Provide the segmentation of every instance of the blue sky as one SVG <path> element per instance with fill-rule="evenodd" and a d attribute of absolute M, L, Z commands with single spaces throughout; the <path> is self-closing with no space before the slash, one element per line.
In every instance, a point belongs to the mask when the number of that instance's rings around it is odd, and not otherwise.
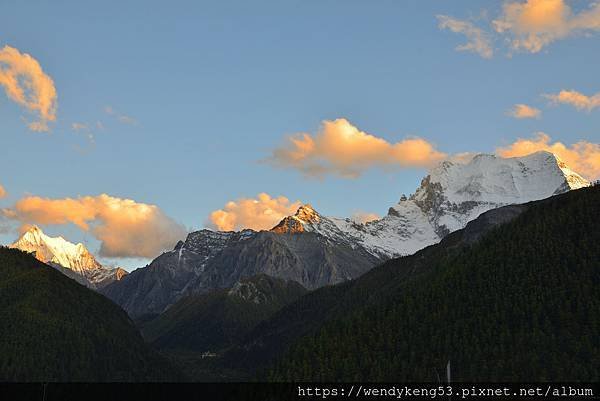
<path fill-rule="evenodd" d="M 58 110 L 48 133 L 31 132 L 22 120 L 33 116 L 1 92 L 0 115 L 2 142 L 0 182 L 9 195 L 0 201 L 0 207 L 9 207 L 26 195 L 59 198 L 104 194 L 154 205 L 188 229 L 203 227 L 209 214 L 232 200 L 264 193 L 310 203 L 323 214 L 347 216 L 359 210 L 383 215 L 402 193 L 412 193 L 426 173 L 426 168 L 370 168 L 354 180 L 331 175 L 316 179 L 262 162 L 287 136 L 299 132 L 317 133 L 322 121 L 345 118 L 357 128 L 392 143 L 417 135 L 445 153 L 492 151 L 540 131 L 567 145 L 580 141 L 599 143 L 600 110 L 582 111 L 568 105 L 551 105 L 542 95 L 572 89 L 591 95 L 599 92 L 600 40 L 594 32 L 566 37 L 548 44 L 540 52 L 511 51 L 503 36 L 494 42 L 494 58 L 454 49 L 467 40 L 462 34 L 439 28 L 436 15 L 448 15 L 484 27 L 502 11 L 503 2 L 457 1 L 291 1 L 149 2 L 7 1 L 0 4 L 0 48 L 7 45 L 33 56 L 56 84 Z M 98 249 L 99 241 L 71 224 L 44 226 L 49 234 L 62 234 L 72 241 L 85 240 L 93 251 Z M 517 119 L 506 116 L 506 110 L 522 102 L 543 111 L 540 119 Z M 82 132 L 71 129 L 73 123 L 88 124 L 96 142 L 93 146 Z M 586 9 L 590 2 L 568 1 L 575 13 Z M 0 234 L 0 243 L 10 243 L 17 235 L 16 230 Z M 116 259 L 116 263 L 135 266 L 140 259 Z M 120 122 L 118 116 L 128 116 L 136 121 Z"/>

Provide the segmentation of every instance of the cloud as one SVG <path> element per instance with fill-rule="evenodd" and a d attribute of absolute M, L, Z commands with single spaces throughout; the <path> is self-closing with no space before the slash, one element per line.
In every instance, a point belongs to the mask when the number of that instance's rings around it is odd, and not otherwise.
<path fill-rule="evenodd" d="M 284 217 L 294 214 L 302 204 L 298 201 L 291 203 L 288 198 L 281 196 L 275 198 L 265 193 L 260 193 L 256 199 L 248 198 L 242 198 L 235 201 L 231 201 L 226 204 L 224 208 L 212 212 L 209 217 L 209 225 L 213 228 L 223 231 L 232 231 L 247 228 L 258 230 L 267 230 L 272 228 L 280 222 Z"/>
<path fill-rule="evenodd" d="M 502 13 L 499 18 L 493 21 L 493 26 L 498 33 L 508 36 L 511 47 L 515 50 L 536 53 L 552 42 L 577 34 L 600 31 L 600 3 L 593 2 L 589 8 L 578 13 L 574 13 L 570 6 L 563 0 L 528 0 L 524 2 L 517 1 L 504 3 Z"/>
<path fill-rule="evenodd" d="M 519 139 L 512 144 L 506 147 L 497 149 L 496 152 L 502 157 L 511 157 L 524 156 L 542 150 L 552 152 L 561 158 L 569 168 L 591 180 L 596 179 L 600 177 L 600 144 L 591 143 L 584 141 L 580 141 L 570 146 L 565 145 L 560 142 L 551 143 L 551 139 L 546 133 L 539 133 L 532 139 Z"/>
<path fill-rule="evenodd" d="M 587 96 L 579 92 L 572 90 L 563 90 L 556 94 L 548 94 L 543 96 L 552 102 L 556 104 L 560 103 L 564 104 L 568 104 L 573 106 L 579 110 L 591 111 L 596 108 L 600 107 L 600 93 L 591 96 Z"/>
<path fill-rule="evenodd" d="M 172 248 L 177 241 L 185 237 L 186 233 L 185 228 L 164 214 L 157 206 L 136 202 L 130 199 L 124 199 L 103 194 L 96 196 L 88 196 L 76 198 L 52 199 L 33 196 L 26 197 L 18 201 L 13 208 L 2 210 L 5 217 L 19 221 L 23 224 L 74 224 L 85 231 L 89 231 L 101 242 L 100 255 L 107 257 L 137 257 L 152 258 L 158 255 L 161 251 Z"/>
<path fill-rule="evenodd" d="M 515 104 L 514 107 L 507 111 L 507 115 L 519 119 L 536 118 L 536 119 L 541 117 L 541 110 L 524 104 Z"/>
<path fill-rule="evenodd" d="M 383 139 L 361 131 L 345 119 L 339 119 L 332 121 L 324 121 L 320 130 L 317 134 L 300 133 L 286 138 L 284 146 L 274 149 L 267 161 L 276 166 L 286 168 L 294 168 L 311 177 L 321 177 L 327 174 L 334 174 L 347 178 L 357 178 L 366 170 L 373 167 L 429 167 L 445 158 L 446 154 L 437 151 L 432 144 L 421 138 L 410 138 L 394 143 L 390 143 Z"/>
<path fill-rule="evenodd" d="M 84 136 L 86 140 L 87 139 L 89 146 L 93 147 L 96 146 L 96 138 L 92 129 L 88 124 L 75 122 L 71 124 L 71 129 L 77 133 Z M 79 150 L 83 150 L 81 148 L 77 147 Z"/>
<path fill-rule="evenodd" d="M 75 122 L 71 124 L 71 128 L 75 131 L 86 131 L 86 132 L 90 131 L 90 127 L 87 125 L 88 124 Z"/>
<path fill-rule="evenodd" d="M 359 223 L 363 223 L 363 224 L 371 221 L 378 220 L 381 218 L 378 214 L 359 211 L 357 212 L 356 212 L 352 215 L 351 220 L 352 220 Z"/>
<path fill-rule="evenodd" d="M 448 29 L 453 32 L 465 35 L 467 39 L 467 43 L 456 47 L 456 50 L 461 51 L 465 51 L 477 53 L 482 57 L 488 59 L 492 58 L 494 53 L 491 40 L 490 35 L 483 30 L 477 27 L 472 22 L 457 19 L 444 15 L 437 15 L 439 29 Z"/>
<path fill-rule="evenodd" d="M 0 185 L 0 199 L 4 198 L 5 196 L 6 198 L 7 193 L 6 191 L 2 185 Z"/>
<path fill-rule="evenodd" d="M 49 131 L 48 123 L 56 120 L 57 95 L 53 80 L 43 71 L 38 61 L 28 54 L 19 52 L 20 51 L 10 46 L 6 46 L 0 50 L 0 86 L 4 87 L 6 95 L 15 102 L 38 116 L 39 121 L 30 122 L 28 126 L 33 131 Z"/>
<path fill-rule="evenodd" d="M 576 13 L 564 0 L 526 0 L 524 1 L 505 1 L 500 14 L 491 21 L 489 30 L 480 28 L 470 22 L 443 15 L 437 16 L 440 28 L 463 34 L 469 39 L 466 44 L 457 47 L 457 50 L 474 52 L 485 58 L 491 58 L 493 54 L 493 43 L 499 38 L 513 51 L 520 51 L 530 53 L 537 53 L 547 46 L 555 41 L 578 35 L 589 35 L 600 31 L 600 2 L 592 2 L 589 7 Z"/>
<path fill-rule="evenodd" d="M 137 125 L 138 121 L 134 118 L 120 113 L 115 110 L 110 106 L 106 106 L 104 110 L 109 115 L 110 115 L 114 117 L 120 122 L 124 124 L 131 125 Z"/>

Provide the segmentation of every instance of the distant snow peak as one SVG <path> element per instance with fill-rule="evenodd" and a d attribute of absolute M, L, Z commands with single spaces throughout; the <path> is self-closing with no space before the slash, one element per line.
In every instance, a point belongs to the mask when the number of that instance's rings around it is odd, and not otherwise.
<path fill-rule="evenodd" d="M 66 240 L 62 237 L 51 237 L 46 235 L 39 227 L 34 225 L 21 235 L 19 239 L 9 246 L 10 247 L 33 253 L 37 259 L 56 268 L 70 277 L 75 279 L 80 282 L 93 288 L 105 285 L 113 281 L 121 279 L 127 272 L 120 268 L 111 268 L 102 266 L 82 243 L 74 244 Z"/>
<path fill-rule="evenodd" d="M 318 214 L 310 205 L 303 205 L 295 215 L 284 218 L 272 231 L 278 233 L 315 232 L 334 242 L 346 244 L 354 248 L 361 246 L 377 257 L 390 257 L 411 254 L 424 247 L 436 243 L 449 233 L 462 228 L 469 222 L 488 210 L 511 204 L 517 204 L 542 199 L 571 190 L 589 186 L 589 182 L 573 171 L 553 153 L 541 151 L 522 157 L 504 158 L 489 154 L 473 154 L 454 160 L 442 161 L 423 179 L 419 188 L 409 197 L 403 196 L 398 203 L 390 208 L 387 215 L 381 219 L 364 224 L 357 223 L 347 218 L 326 217 Z"/>
<path fill-rule="evenodd" d="M 66 240 L 62 237 L 50 237 L 44 234 L 42 230 L 37 226 L 33 226 L 28 230 L 11 246 L 29 252 L 35 252 L 37 258 L 46 263 L 55 263 L 84 275 L 86 271 L 98 269 L 101 266 L 89 252 L 82 243 L 74 244 Z"/>

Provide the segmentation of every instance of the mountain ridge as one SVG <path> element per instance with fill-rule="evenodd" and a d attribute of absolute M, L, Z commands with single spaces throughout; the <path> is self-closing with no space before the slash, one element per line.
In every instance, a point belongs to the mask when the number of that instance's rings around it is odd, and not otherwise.
<path fill-rule="evenodd" d="M 326 217 L 320 215 L 310 208 L 320 218 L 305 220 L 296 215 L 284 218 L 276 227 L 279 231 L 287 224 L 293 224 L 296 231 L 313 231 L 338 241 L 351 238 L 350 242 L 356 242 L 375 255 L 388 258 L 410 254 L 426 246 L 437 242 L 450 232 L 460 229 L 483 212 L 502 206 L 542 199 L 571 190 L 589 186 L 590 182 L 568 168 L 562 160 L 552 153 L 545 151 L 539 151 L 523 157 L 504 158 L 481 153 L 464 162 L 446 160 L 440 163 L 423 179 L 418 189 L 408 198 L 404 197 L 395 205 L 389 208 L 387 215 L 380 219 L 364 223 L 358 223 L 349 218 Z"/>
<path fill-rule="evenodd" d="M 356 278 L 378 264 L 390 258 L 414 253 L 418 250 L 438 242 L 449 233 L 461 228 L 485 211 L 511 204 L 525 203 L 589 185 L 587 181 L 572 171 L 554 155 L 548 152 L 538 152 L 527 156 L 504 159 L 493 155 L 479 154 L 464 162 L 443 161 L 424 178 L 419 188 L 408 198 L 404 197 L 381 219 L 363 224 L 352 220 L 321 215 L 309 204 L 301 206 L 294 215 L 285 217 L 269 231 L 244 230 L 236 232 L 218 232 L 202 230 L 191 233 L 171 251 L 162 254 L 146 267 L 132 272 L 128 277 L 105 288 L 102 292 L 137 318 L 149 313 L 160 313 L 184 296 L 206 292 L 216 288 L 227 288 L 241 278 L 263 273 L 287 280 L 294 280 L 310 290 Z"/>
<path fill-rule="evenodd" d="M 323 300 L 333 299 L 332 314 L 309 333 L 287 348 L 282 347 L 279 362 L 272 365 L 270 380 L 325 381 L 420 381 L 435 380 L 437 370 L 443 370 L 450 359 L 455 381 L 516 381 L 527 380 L 550 381 L 591 380 L 597 376 L 600 352 L 598 314 L 600 310 L 597 294 L 600 282 L 598 266 L 600 230 L 598 225 L 600 186 L 573 191 L 523 205 L 509 206 L 487 212 L 461 230 L 446 236 L 444 240 L 415 254 L 389 261 L 335 292 L 328 286 L 312 300 L 310 294 L 300 300 L 305 304 L 325 308 Z M 250 336 L 245 345 L 276 344 L 286 333 L 296 331 L 294 303 L 277 314 L 281 317 L 290 316 L 286 329 L 275 320 L 269 324 L 276 329 L 269 338 Z M 268 355 L 268 345 L 259 352 Z"/>
<path fill-rule="evenodd" d="M 600 187 L 590 187 L 519 205 L 509 205 L 486 212 L 462 229 L 449 234 L 440 242 L 411 255 L 390 260 L 352 281 L 316 290 L 288 305 L 259 325 L 240 343 L 222 356 L 216 365 L 223 369 L 239 370 L 245 375 L 267 370 L 266 379 L 277 381 L 435 381 L 436 373 L 452 360 L 453 376 L 462 381 L 508 381 L 531 380 L 561 381 L 593 379 L 599 370 L 598 313 L 600 306 L 595 296 L 600 280 L 596 263 L 600 255 L 596 244 L 600 235 L 598 226 Z"/>

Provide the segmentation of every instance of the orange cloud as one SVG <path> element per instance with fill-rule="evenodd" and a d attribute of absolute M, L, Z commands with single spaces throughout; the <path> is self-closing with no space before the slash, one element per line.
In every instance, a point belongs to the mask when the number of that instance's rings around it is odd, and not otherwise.
<path fill-rule="evenodd" d="M 511 109 L 507 111 L 507 115 L 519 119 L 536 118 L 540 118 L 542 112 L 538 109 L 524 104 L 516 104 Z"/>
<path fill-rule="evenodd" d="M 509 35 L 512 49 L 536 53 L 552 42 L 580 33 L 600 31 L 600 3 L 594 3 L 586 10 L 576 13 L 562 0 L 528 0 L 524 2 L 516 1 L 503 4 L 503 14 L 493 22 L 496 32 Z"/>
<path fill-rule="evenodd" d="M 600 144 L 596 144 L 583 141 L 577 142 L 569 147 L 560 142 L 551 143 L 551 138 L 547 135 L 543 133 L 538 133 L 536 137 L 532 139 L 519 139 L 512 144 L 506 147 L 497 149 L 496 152 L 503 157 L 511 157 L 524 156 L 539 151 L 543 150 L 551 152 L 558 156 L 573 170 L 591 180 L 600 177 Z"/>
<path fill-rule="evenodd" d="M 360 211 L 353 214 L 351 219 L 359 223 L 364 223 L 362 224 L 372 221 L 381 219 L 379 215 L 374 213 L 362 212 Z"/>
<path fill-rule="evenodd" d="M 455 33 L 460 33 L 466 36 L 467 40 L 467 43 L 456 47 L 456 50 L 473 52 L 478 54 L 484 58 L 492 58 L 494 54 L 490 35 L 470 22 L 457 19 L 444 15 L 438 15 L 437 17 L 440 29 L 448 29 Z"/>
<path fill-rule="evenodd" d="M 5 197 L 7 194 L 7 193 L 3 186 L 1 184 L 0 187 L 0 199 Z"/>
<path fill-rule="evenodd" d="M 256 199 L 248 198 L 242 198 L 235 201 L 231 201 L 226 204 L 224 208 L 212 212 L 209 217 L 209 223 L 213 228 L 223 231 L 232 231 L 247 228 L 255 230 L 267 230 L 272 228 L 286 216 L 294 214 L 302 204 L 298 201 L 291 203 L 288 198 L 282 196 L 275 198 L 265 193 L 260 193 Z"/>
<path fill-rule="evenodd" d="M 38 61 L 28 54 L 20 53 L 18 49 L 6 46 L 0 50 L 0 86 L 4 87 L 6 93 L 9 98 L 39 116 L 39 121 L 30 122 L 29 128 L 34 131 L 49 131 L 48 122 L 56 120 L 57 96 L 53 81 L 42 69 Z"/>
<path fill-rule="evenodd" d="M 17 220 L 24 224 L 74 224 L 86 231 L 90 231 L 101 242 L 100 255 L 110 257 L 139 257 L 152 258 L 164 250 L 169 249 L 179 240 L 185 237 L 186 229 L 167 216 L 156 206 L 102 194 L 98 196 L 88 196 L 76 198 L 52 199 L 30 196 L 19 200 L 13 208 L 2 210 L 5 217 Z"/>
<path fill-rule="evenodd" d="M 421 138 L 411 138 L 395 143 L 390 143 L 383 139 L 361 131 L 345 119 L 339 119 L 332 121 L 324 121 L 320 131 L 315 135 L 304 133 L 297 134 L 287 138 L 285 145 L 274 150 L 268 161 L 277 166 L 287 168 L 296 168 L 308 176 L 322 176 L 329 173 L 348 178 L 355 178 L 371 167 L 428 167 L 442 160 L 447 155 L 436 150 L 433 145 Z"/>
<path fill-rule="evenodd" d="M 555 104 L 559 103 L 572 105 L 579 110 L 583 110 L 590 111 L 600 106 L 600 92 L 592 96 L 587 96 L 579 92 L 572 90 L 563 90 L 556 94 L 543 95 Z"/>

